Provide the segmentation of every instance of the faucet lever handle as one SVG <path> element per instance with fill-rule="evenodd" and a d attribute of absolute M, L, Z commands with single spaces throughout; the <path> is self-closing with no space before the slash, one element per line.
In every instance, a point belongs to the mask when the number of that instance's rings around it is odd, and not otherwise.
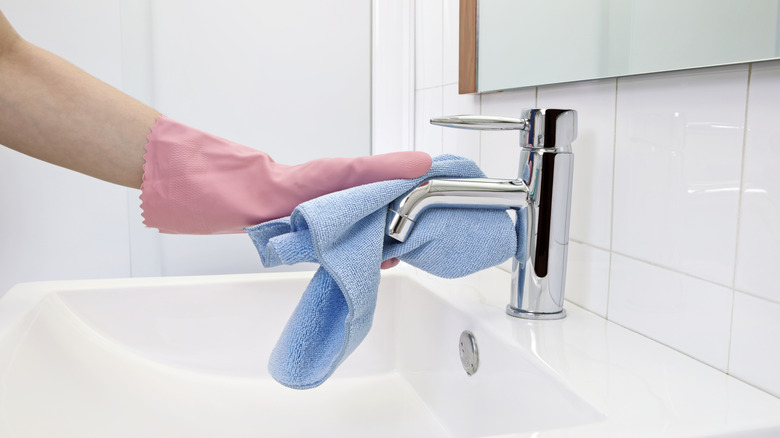
<path fill-rule="evenodd" d="M 431 119 L 429 123 L 439 126 L 476 130 L 522 130 L 524 131 L 529 129 L 529 122 L 525 119 L 496 116 L 476 115 L 455 115 Z"/>

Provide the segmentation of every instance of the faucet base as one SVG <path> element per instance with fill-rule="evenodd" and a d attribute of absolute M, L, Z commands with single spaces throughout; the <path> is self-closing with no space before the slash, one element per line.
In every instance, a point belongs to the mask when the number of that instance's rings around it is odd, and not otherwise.
<path fill-rule="evenodd" d="M 538 313 L 525 311 L 515 308 L 510 305 L 506 305 L 506 313 L 511 316 L 524 319 L 533 320 L 549 320 L 562 319 L 566 317 L 566 313 L 565 309 L 561 309 L 561 311 L 553 313 Z"/>

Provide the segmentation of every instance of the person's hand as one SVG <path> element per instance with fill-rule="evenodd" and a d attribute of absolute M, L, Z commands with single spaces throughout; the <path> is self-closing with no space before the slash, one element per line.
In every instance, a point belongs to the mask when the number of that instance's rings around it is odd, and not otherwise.
<path fill-rule="evenodd" d="M 144 223 L 165 233 L 180 234 L 209 234 L 240 233 L 244 227 L 289 215 L 298 204 L 332 192 L 356 186 L 384 180 L 420 177 L 431 167 L 431 156 L 422 152 L 403 152 L 355 158 L 332 158 L 316 159 L 300 165 L 290 166 L 276 163 L 265 153 L 189 127 L 162 115 L 153 127 L 146 146 L 143 182 L 141 195 Z M 395 263 L 388 259 L 383 266 Z"/>
<path fill-rule="evenodd" d="M 390 258 L 390 259 L 383 261 L 380 266 L 381 269 L 388 269 L 392 268 L 396 266 L 401 262 L 398 258 Z"/>

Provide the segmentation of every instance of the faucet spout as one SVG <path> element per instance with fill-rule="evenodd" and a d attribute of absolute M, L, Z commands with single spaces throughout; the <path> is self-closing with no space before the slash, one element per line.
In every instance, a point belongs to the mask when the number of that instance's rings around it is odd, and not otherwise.
<path fill-rule="evenodd" d="M 429 208 L 438 207 L 449 207 L 495 209 L 519 209 L 528 206 L 528 186 L 521 180 L 478 178 L 471 179 L 435 179 L 424 182 L 407 195 L 395 201 L 389 208 L 386 234 L 401 242 L 406 240 L 420 214 Z"/>
<path fill-rule="evenodd" d="M 517 210 L 518 220 L 523 220 L 526 225 L 517 231 L 525 234 L 519 237 L 525 244 L 525 254 L 518 253 L 513 261 L 510 302 L 505 309 L 509 315 L 529 319 L 563 319 L 567 313 L 563 307 L 568 248 L 573 166 L 572 142 L 576 139 L 578 127 L 576 111 L 567 109 L 531 109 L 524 111 L 522 119 L 480 116 L 453 116 L 432 120 L 437 125 L 467 129 L 492 130 L 522 130 L 519 175 L 517 180 L 499 179 L 452 179 L 430 180 L 394 202 L 388 213 L 387 234 L 402 242 L 407 238 L 420 214 L 430 207 L 450 207 Z"/>

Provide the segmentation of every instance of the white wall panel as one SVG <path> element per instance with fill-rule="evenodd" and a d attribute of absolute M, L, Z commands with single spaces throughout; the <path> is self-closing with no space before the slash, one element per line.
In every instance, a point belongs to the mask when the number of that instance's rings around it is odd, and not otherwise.
<path fill-rule="evenodd" d="M 153 99 L 156 107 L 168 116 L 209 132 L 266 152 L 279 163 L 294 164 L 321 157 L 369 155 L 371 138 L 371 57 L 371 3 L 358 0 L 342 1 L 337 8 L 331 3 L 311 0 L 287 2 L 230 0 L 217 3 L 210 0 L 154 0 L 151 4 L 153 43 Z M 257 254 L 246 235 L 200 237 L 159 235 L 163 275 L 181 275 L 250 272 L 262 269 Z"/>
<path fill-rule="evenodd" d="M 0 295 L 19 282 L 42 280 L 58 280 L 107 277 L 125 277 L 130 275 L 128 225 L 126 189 L 38 161 L 5 148 L 0 148 Z M 48 0 L 11 0 L 2 3 L 2 11 L 16 29 L 25 39 L 62 57 L 109 84 L 119 87 L 122 82 L 119 1 L 83 0 L 64 2 Z"/>

